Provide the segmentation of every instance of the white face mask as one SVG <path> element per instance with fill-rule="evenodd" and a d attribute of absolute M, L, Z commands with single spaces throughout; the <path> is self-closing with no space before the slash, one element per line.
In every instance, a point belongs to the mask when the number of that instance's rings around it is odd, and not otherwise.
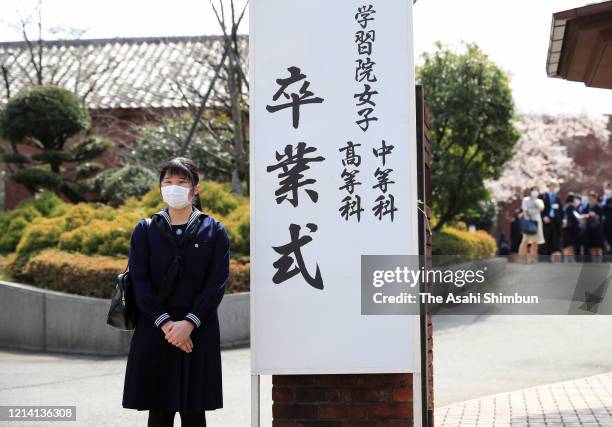
<path fill-rule="evenodd" d="M 164 201 L 168 206 L 173 208 L 180 209 L 188 206 L 191 202 L 189 195 L 190 188 L 182 186 L 176 185 L 167 185 L 161 187 L 161 191 L 162 197 Z"/>
<path fill-rule="evenodd" d="M 538 194 L 539 194 L 538 191 L 534 190 L 530 193 L 531 198 L 537 198 Z"/>

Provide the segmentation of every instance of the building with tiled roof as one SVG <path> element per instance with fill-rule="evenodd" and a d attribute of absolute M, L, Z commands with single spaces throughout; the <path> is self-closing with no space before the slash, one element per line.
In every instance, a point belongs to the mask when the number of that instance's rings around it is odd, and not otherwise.
<path fill-rule="evenodd" d="M 189 36 L 185 37 L 167 37 L 88 39 L 73 40 L 0 42 L 0 110 L 21 88 L 32 85 L 42 83 L 62 86 L 78 94 L 90 110 L 92 118 L 92 134 L 107 136 L 117 144 L 99 161 L 109 168 L 118 162 L 119 147 L 127 146 L 136 139 L 142 126 L 164 115 L 182 111 L 199 105 L 203 95 L 208 89 L 224 50 L 224 40 L 222 36 Z M 6 168 L 0 162 L 0 209 L 10 209 L 30 194 L 24 188 L 9 180 L 1 172 Z M 226 82 L 223 76 L 217 80 L 207 106 L 229 110 L 225 87 Z M 242 68 L 246 74 L 248 68 L 248 36 L 239 36 Z"/>
<path fill-rule="evenodd" d="M 32 41 L 30 45 L 26 41 L 0 43 L 0 66 L 2 70 L 0 89 L 0 107 L 4 105 L 9 97 L 25 86 L 38 83 L 37 68 L 42 68 L 42 76 L 44 84 L 56 84 L 76 92 L 91 110 L 158 108 L 185 108 L 192 102 L 197 102 L 200 95 L 205 92 L 223 53 L 223 36 L 194 36 L 190 37 L 154 37 L 42 41 L 42 67 L 33 66 L 33 61 L 38 62 L 38 41 Z M 222 81 L 218 79 L 215 89 L 220 94 L 223 90 Z M 245 48 L 248 42 L 245 35 L 238 40 Z M 243 61 L 248 61 L 245 49 Z"/>

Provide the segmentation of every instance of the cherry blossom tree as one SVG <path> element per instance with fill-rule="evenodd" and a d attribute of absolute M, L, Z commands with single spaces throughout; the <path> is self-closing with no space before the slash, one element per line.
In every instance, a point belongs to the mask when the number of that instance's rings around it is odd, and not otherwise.
<path fill-rule="evenodd" d="M 511 160 L 507 162 L 500 178 L 496 180 L 490 180 L 486 182 L 487 187 L 491 192 L 495 200 L 499 203 L 509 202 L 521 196 L 524 190 L 537 184 L 543 190 L 550 181 L 557 180 L 560 184 L 575 174 L 581 173 L 575 166 L 574 161 L 568 153 L 567 144 L 582 138 L 588 138 L 592 143 L 607 144 L 610 138 L 610 133 L 608 129 L 608 117 L 603 115 L 580 115 L 576 116 L 564 115 L 526 115 L 516 125 L 522 135 L 515 147 L 515 153 Z"/>

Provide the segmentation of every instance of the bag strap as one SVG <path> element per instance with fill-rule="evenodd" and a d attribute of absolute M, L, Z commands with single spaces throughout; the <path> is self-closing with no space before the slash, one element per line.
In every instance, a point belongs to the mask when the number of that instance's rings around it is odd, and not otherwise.
<path fill-rule="evenodd" d="M 150 226 L 151 220 L 151 218 L 144 218 L 145 220 L 145 234 L 147 241 L 147 246 L 149 237 L 148 234 L 148 230 Z M 129 272 L 129 271 L 129 260 L 124 272 L 122 273 L 125 274 Z"/>

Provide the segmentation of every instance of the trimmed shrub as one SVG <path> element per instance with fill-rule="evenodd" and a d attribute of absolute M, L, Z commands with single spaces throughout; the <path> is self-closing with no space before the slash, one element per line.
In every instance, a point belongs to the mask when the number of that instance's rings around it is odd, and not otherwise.
<path fill-rule="evenodd" d="M 52 85 L 32 85 L 24 88 L 11 98 L 0 115 L 0 127 L 3 137 L 10 141 L 19 142 L 28 137 L 34 138 L 41 142 L 48 149 L 61 147 L 67 138 L 90 127 L 91 123 L 89 112 L 78 96 L 74 93 L 61 87 Z"/>
<path fill-rule="evenodd" d="M 230 271 L 229 282 L 227 292 L 230 293 L 246 292 L 250 291 L 250 263 L 245 261 L 232 259 L 230 261 Z"/>
<path fill-rule="evenodd" d="M 14 251 L 22 237 L 25 229 L 39 217 L 49 217 L 63 214 L 66 210 L 66 206 L 57 195 L 51 192 L 43 192 L 36 197 L 27 200 L 21 203 L 14 210 L 5 212 L 0 212 L 0 229 L 4 231 L 0 236 L 0 252 L 6 253 Z"/>
<path fill-rule="evenodd" d="M 0 214 L 0 227 L 6 231 L 0 238 L 0 250 L 7 252 L 16 251 L 21 264 L 41 250 L 52 248 L 89 255 L 125 256 L 129 253 L 130 237 L 136 223 L 141 219 L 149 216 L 163 207 L 159 190 L 155 188 L 147 193 L 141 200 L 131 196 L 119 209 L 106 205 L 93 203 L 65 204 L 54 193 L 46 192 L 35 198 L 23 203 L 16 209 L 10 212 Z M 225 224 L 229 233 L 233 255 L 249 254 L 249 208 L 248 199 L 230 194 L 226 186 L 218 183 L 210 182 L 203 184 L 205 190 L 204 200 L 218 200 L 212 204 L 228 214 L 217 213 L 204 202 L 204 210 Z"/>
<path fill-rule="evenodd" d="M 66 218 L 62 217 L 57 217 L 53 218 L 42 218 L 37 221 L 26 228 L 24 233 L 17 246 L 16 253 L 20 256 L 27 256 L 37 251 L 56 246 L 62 233 L 66 231 L 67 223 Z"/>
<path fill-rule="evenodd" d="M 231 251 L 235 253 L 245 254 L 249 254 L 250 248 L 250 208 L 248 204 L 244 204 L 233 211 L 225 217 L 219 217 L 218 219 L 226 226 L 230 239 L 231 247 Z"/>
<path fill-rule="evenodd" d="M 225 216 L 236 209 L 243 203 L 245 198 L 242 198 L 229 191 L 224 184 L 212 181 L 205 181 L 201 183 L 200 197 L 202 205 L 204 209 Z"/>
<path fill-rule="evenodd" d="M 104 201 L 116 207 L 131 197 L 140 197 L 146 194 L 157 182 L 157 177 L 152 172 L 145 168 L 137 165 L 127 165 L 122 167 L 103 172 L 95 178 L 95 187 Z"/>
<path fill-rule="evenodd" d="M 452 227 L 446 227 L 442 230 L 434 233 L 432 237 L 432 255 L 461 255 L 470 257 L 487 256 L 491 256 L 495 254 L 496 250 L 496 243 L 493 237 L 484 231 L 480 230 L 473 232 L 466 231 Z"/>
<path fill-rule="evenodd" d="M 31 258 L 25 265 L 22 276 L 32 284 L 43 288 L 86 296 L 109 298 L 113 295 L 116 276 L 125 270 L 127 263 L 127 257 L 89 256 L 50 249 L 39 253 Z M 230 262 L 230 278 L 227 293 L 233 293 L 249 291 L 250 269 L 249 263 L 243 260 L 232 260 Z"/>
<path fill-rule="evenodd" d="M 104 298 L 110 298 L 113 294 L 116 276 L 125 270 L 126 264 L 126 259 L 103 256 L 89 256 L 52 250 L 46 250 L 34 256 L 26 263 L 23 274 L 32 284 L 43 288 L 80 295 Z"/>

